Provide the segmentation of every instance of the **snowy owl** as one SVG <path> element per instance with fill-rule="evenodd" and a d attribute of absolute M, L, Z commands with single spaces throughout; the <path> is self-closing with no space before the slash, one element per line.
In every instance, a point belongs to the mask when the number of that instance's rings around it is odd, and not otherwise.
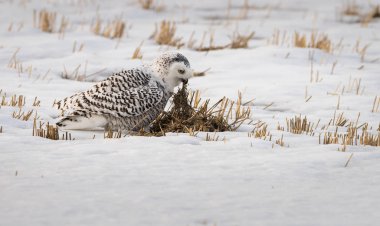
<path fill-rule="evenodd" d="M 148 126 L 163 110 L 174 90 L 181 82 L 187 83 L 188 79 L 192 77 L 193 72 L 186 57 L 179 53 L 173 53 L 169 52 L 161 55 L 150 64 L 143 65 L 139 67 L 128 70 L 124 70 L 114 74 L 105 80 L 98 83 L 88 90 L 73 95 L 55 103 L 55 106 L 62 112 L 63 118 L 55 124 L 63 129 L 89 129 L 97 127 L 104 127 L 104 129 L 137 131 Z"/>

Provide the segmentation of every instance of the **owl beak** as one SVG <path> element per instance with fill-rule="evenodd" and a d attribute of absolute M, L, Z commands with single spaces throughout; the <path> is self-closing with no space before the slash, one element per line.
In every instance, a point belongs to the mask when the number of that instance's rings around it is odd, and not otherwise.
<path fill-rule="evenodd" d="M 188 79 L 182 79 L 180 80 L 184 83 L 182 84 L 187 84 L 188 83 Z"/>

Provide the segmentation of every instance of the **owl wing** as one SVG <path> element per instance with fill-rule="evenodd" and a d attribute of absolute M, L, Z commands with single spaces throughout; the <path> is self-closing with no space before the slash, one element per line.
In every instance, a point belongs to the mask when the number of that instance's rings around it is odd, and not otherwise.
<path fill-rule="evenodd" d="M 153 80 L 150 74 L 141 70 L 130 70 L 122 72 L 123 74 L 118 73 L 103 81 L 95 85 L 87 91 L 76 94 L 57 103 L 56 104 L 59 110 L 65 111 L 65 115 L 107 114 L 117 117 L 128 117 L 141 115 L 159 103 L 162 99 L 164 95 L 164 87 L 157 81 Z"/>

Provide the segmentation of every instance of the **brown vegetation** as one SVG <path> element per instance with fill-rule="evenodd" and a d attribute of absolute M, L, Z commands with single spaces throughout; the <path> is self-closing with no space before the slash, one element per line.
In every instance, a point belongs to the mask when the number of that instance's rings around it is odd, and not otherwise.
<path fill-rule="evenodd" d="M 202 103 L 199 92 L 188 92 L 185 84 L 173 97 L 173 103 L 169 110 L 159 115 L 156 120 L 153 121 L 151 125 L 151 132 L 141 131 L 139 135 L 152 135 L 161 136 L 168 132 L 181 132 L 194 134 L 196 131 L 213 132 L 234 131 L 245 121 L 249 120 L 250 114 L 250 109 L 242 106 L 241 95 L 239 97 L 236 103 L 226 98 L 223 98 L 210 107 L 210 100 L 203 101 Z"/>
<path fill-rule="evenodd" d="M 117 18 L 112 21 L 107 23 L 104 25 L 103 21 L 99 18 L 97 18 L 93 26 L 92 27 L 92 32 L 98 35 L 108 38 L 112 39 L 117 38 L 122 38 L 124 33 L 126 29 L 126 23 L 121 20 L 122 19 Z"/>
<path fill-rule="evenodd" d="M 154 32 L 151 37 L 154 39 L 157 44 L 162 45 L 176 46 L 179 50 L 184 44 L 182 41 L 182 38 L 176 38 L 175 36 L 176 30 L 176 26 L 175 22 L 167 21 L 163 20 L 160 24 L 159 29 L 156 23 L 156 28 Z"/>

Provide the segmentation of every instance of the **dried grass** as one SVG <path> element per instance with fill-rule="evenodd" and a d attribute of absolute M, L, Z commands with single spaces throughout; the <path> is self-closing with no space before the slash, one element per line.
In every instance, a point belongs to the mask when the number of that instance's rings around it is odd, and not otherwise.
<path fill-rule="evenodd" d="M 32 115 L 34 111 L 35 110 L 30 110 L 27 112 L 22 111 L 21 107 L 20 109 L 19 107 L 19 111 L 15 111 L 12 113 L 12 117 L 16 119 L 18 119 L 24 121 L 28 121 Z M 37 113 L 36 111 L 35 117 L 37 117 Z"/>
<path fill-rule="evenodd" d="M 85 81 L 87 77 L 87 62 L 86 60 L 82 73 L 80 70 L 82 66 L 82 64 L 80 64 L 76 67 L 74 68 L 72 72 L 70 72 L 67 70 L 65 65 L 63 66 L 64 68 L 64 70 L 61 75 L 62 78 L 65 79 L 79 81 Z"/>
<path fill-rule="evenodd" d="M 104 139 L 117 139 L 122 137 L 122 132 L 120 131 L 116 131 L 116 132 L 111 130 L 108 130 L 104 131 Z"/>
<path fill-rule="evenodd" d="M 230 48 L 233 49 L 244 48 L 248 48 L 248 43 L 254 36 L 255 32 L 251 32 L 250 34 L 246 35 L 242 35 L 237 32 L 234 32 L 234 33 L 231 40 Z"/>
<path fill-rule="evenodd" d="M 371 112 L 376 113 L 379 111 L 380 103 L 380 97 L 376 96 L 374 99 L 372 110 Z"/>
<path fill-rule="evenodd" d="M 283 134 L 282 134 L 280 139 L 277 139 L 275 142 L 276 144 L 282 147 L 286 146 L 285 145 L 284 141 L 283 140 Z"/>
<path fill-rule="evenodd" d="M 330 40 L 327 35 L 319 34 L 315 32 L 312 32 L 312 33 L 309 40 L 308 41 L 305 34 L 301 35 L 300 33 L 296 32 L 294 34 L 294 41 L 293 43 L 295 47 L 304 48 L 315 48 L 320 49 L 326 52 L 330 53 L 332 49 L 332 45 Z"/>
<path fill-rule="evenodd" d="M 346 133 L 339 133 L 338 131 L 338 127 L 336 127 L 335 132 L 325 132 L 323 136 L 323 144 L 339 144 L 343 145 L 343 149 L 341 150 L 345 151 L 347 145 L 363 145 L 376 146 L 376 147 L 380 146 L 380 132 L 379 130 L 377 135 L 373 134 L 371 134 L 368 130 L 368 123 L 365 123 L 360 126 L 357 126 L 357 123 L 350 123 L 347 129 Z M 320 134 L 319 143 L 321 143 L 321 135 L 323 134 Z M 362 128 L 362 130 L 360 133 L 360 128 Z"/>
<path fill-rule="evenodd" d="M 275 45 L 280 46 L 278 45 L 283 45 L 285 41 L 287 38 L 287 31 L 283 31 L 281 36 L 281 33 L 279 29 L 275 29 L 271 37 L 267 41 L 268 44 Z"/>
<path fill-rule="evenodd" d="M 201 77 L 205 76 L 208 71 L 212 69 L 210 68 L 209 68 L 205 70 L 200 72 L 193 72 L 193 76 L 196 77 Z"/>
<path fill-rule="evenodd" d="M 104 25 L 101 19 L 98 17 L 92 27 L 92 32 L 97 35 L 112 39 L 118 38 L 122 38 L 126 29 L 126 23 L 124 22 L 119 18 L 114 19 L 113 21 L 109 22 Z"/>
<path fill-rule="evenodd" d="M 23 108 L 21 107 L 25 106 L 25 97 L 22 95 L 15 95 L 11 96 L 10 100 L 7 100 L 5 93 L 3 96 L 2 94 L 0 106 L 9 106 Z"/>
<path fill-rule="evenodd" d="M 32 105 L 34 107 L 40 107 L 40 100 L 36 99 L 38 98 L 36 96 L 35 98 Z"/>
<path fill-rule="evenodd" d="M 244 48 L 248 48 L 248 44 L 250 40 L 254 37 L 255 32 L 252 32 L 247 35 L 242 35 L 235 31 L 230 37 L 231 41 L 230 43 L 223 45 L 215 45 L 214 40 L 215 40 L 214 36 L 214 32 L 210 32 L 208 36 L 209 38 L 208 45 L 206 46 L 204 45 L 206 37 L 207 37 L 207 32 L 204 32 L 201 40 L 199 45 L 195 48 L 195 42 L 197 42 L 193 39 L 194 33 L 194 31 L 192 34 L 188 42 L 188 47 L 191 48 L 196 51 L 206 52 L 225 49 L 231 48 L 232 49 Z"/>
<path fill-rule="evenodd" d="M 362 95 L 364 91 L 365 87 L 362 87 L 361 78 L 356 78 L 352 79 L 350 75 L 349 81 L 347 85 L 347 89 L 344 85 L 343 88 L 343 92 L 349 93 L 353 93 L 357 95 Z"/>
<path fill-rule="evenodd" d="M 248 137 L 252 137 L 266 140 L 268 138 L 266 137 L 271 137 L 271 135 L 267 129 L 268 125 L 264 122 L 257 122 L 259 123 L 255 124 L 255 128 L 249 133 L 248 132 Z"/>
<path fill-rule="evenodd" d="M 330 120 L 329 125 L 332 124 L 330 125 L 338 126 L 342 127 L 346 125 L 349 121 L 348 119 L 344 117 L 344 112 L 342 112 L 336 116 L 336 111 L 334 111 L 334 115 L 333 119 Z"/>
<path fill-rule="evenodd" d="M 73 53 L 77 52 L 81 52 L 82 51 L 84 47 L 84 43 L 81 43 L 77 49 L 77 41 L 74 41 L 72 51 Z"/>
<path fill-rule="evenodd" d="M 143 9 L 144 9 L 148 10 L 153 8 L 154 2 L 154 0 L 140 0 L 138 1 L 140 5 Z"/>
<path fill-rule="evenodd" d="M 17 55 L 20 50 L 20 48 L 17 48 L 13 54 L 12 55 L 8 63 L 8 67 L 13 69 L 18 70 L 16 71 L 20 74 L 24 72 L 24 67 L 21 61 L 17 59 Z"/>
<path fill-rule="evenodd" d="M 167 21 L 163 20 L 160 24 L 159 28 L 157 28 L 157 24 L 156 23 L 156 28 L 154 32 L 151 37 L 153 37 L 156 43 L 160 45 L 166 45 L 173 46 L 179 49 L 180 48 L 185 45 L 182 41 L 182 38 L 176 38 L 175 36 L 176 30 L 176 26 L 175 22 Z"/>
<path fill-rule="evenodd" d="M 143 56 L 141 52 L 141 48 L 144 42 L 142 41 L 140 44 L 135 50 L 132 56 L 132 59 L 142 59 Z"/>
<path fill-rule="evenodd" d="M 268 125 L 264 122 L 260 121 L 254 124 L 255 127 L 250 133 L 248 133 L 248 137 L 258 138 L 261 139 L 265 140 L 272 141 L 272 135 L 269 131 L 268 129 Z M 273 149 L 275 144 L 280 146 L 283 147 L 285 146 L 285 143 L 283 139 L 283 133 L 280 138 L 275 140 L 272 144 L 272 147 Z M 278 124 L 277 129 L 283 131 L 285 129 Z"/>
<path fill-rule="evenodd" d="M 358 39 L 355 46 L 355 50 L 357 54 L 358 53 L 360 57 L 361 62 L 364 62 L 367 51 L 370 45 L 371 44 L 367 44 L 361 47 L 360 46 L 360 42 Z"/>
<path fill-rule="evenodd" d="M 306 35 L 300 35 L 300 33 L 296 32 L 294 34 L 294 46 L 301 48 L 307 48 L 308 46 L 306 39 Z"/>
<path fill-rule="evenodd" d="M 288 132 L 290 132 L 296 134 L 301 134 L 305 133 L 305 134 L 313 136 L 314 134 L 314 129 L 316 126 L 314 127 L 314 123 L 309 122 L 306 116 L 303 119 L 301 115 L 298 116 L 293 116 L 295 117 L 290 119 L 286 118 L 287 133 Z"/>
<path fill-rule="evenodd" d="M 363 26 L 366 26 L 375 19 L 380 17 L 380 6 L 379 4 L 375 5 L 370 5 L 370 9 L 367 11 L 364 10 L 365 7 L 362 7 L 354 2 L 356 1 L 352 1 L 345 4 L 344 4 L 341 11 L 341 15 L 348 17 L 355 18 L 352 20 L 350 20 L 346 22 L 355 23 L 359 23 Z M 341 20 L 343 19 L 342 17 Z"/>
<path fill-rule="evenodd" d="M 48 121 L 48 123 L 44 123 L 40 121 L 41 122 L 37 123 L 36 119 L 34 119 L 33 126 L 33 131 L 32 135 L 34 136 L 38 136 L 44 138 L 54 140 L 75 140 L 71 138 L 71 133 L 66 132 L 61 134 L 63 135 L 61 136 L 60 136 L 58 128 L 54 125 L 50 125 Z"/>
<path fill-rule="evenodd" d="M 211 135 L 208 133 L 206 133 L 205 141 L 219 141 L 219 134 L 218 136 L 216 132 L 214 132 L 213 135 Z M 224 140 L 225 142 L 225 137 L 221 140 Z"/>
<path fill-rule="evenodd" d="M 373 20 L 380 17 L 380 5 L 374 5 L 370 11 L 365 14 L 361 16 L 360 22 L 362 25 L 363 26 L 368 26 L 369 23 Z"/>
<path fill-rule="evenodd" d="M 188 92 L 186 84 L 173 96 L 173 103 L 168 111 L 161 114 L 151 123 L 150 132 L 140 131 L 139 135 L 145 135 L 149 136 L 153 135 L 157 136 L 161 136 L 168 132 L 180 132 L 193 134 L 198 131 L 209 132 L 213 132 L 234 131 L 240 127 L 240 125 L 249 119 L 251 114 L 250 109 L 242 106 L 241 94 L 236 102 L 230 100 L 224 97 L 215 104 L 210 106 L 210 100 L 203 101 L 202 103 L 199 92 Z"/>
<path fill-rule="evenodd" d="M 350 1 L 346 2 L 343 6 L 342 14 L 344 15 L 351 16 L 358 16 L 360 13 L 360 8 L 358 4 L 356 4 L 356 1 Z"/>
<path fill-rule="evenodd" d="M 63 37 L 66 29 L 67 28 L 69 23 L 67 19 L 63 16 L 61 18 L 58 28 L 56 27 L 57 13 L 55 12 L 51 12 L 44 9 L 38 12 L 35 9 L 33 12 L 33 17 L 34 27 L 38 27 L 41 31 L 50 33 L 57 32 L 59 33 L 61 37 Z"/>
<path fill-rule="evenodd" d="M 41 10 L 38 14 L 38 28 L 42 31 L 51 33 L 53 32 L 55 28 L 56 16 L 57 15 L 56 12 L 50 12 L 46 10 Z M 34 10 L 34 15 L 35 15 L 37 14 L 37 12 L 38 11 Z"/>

